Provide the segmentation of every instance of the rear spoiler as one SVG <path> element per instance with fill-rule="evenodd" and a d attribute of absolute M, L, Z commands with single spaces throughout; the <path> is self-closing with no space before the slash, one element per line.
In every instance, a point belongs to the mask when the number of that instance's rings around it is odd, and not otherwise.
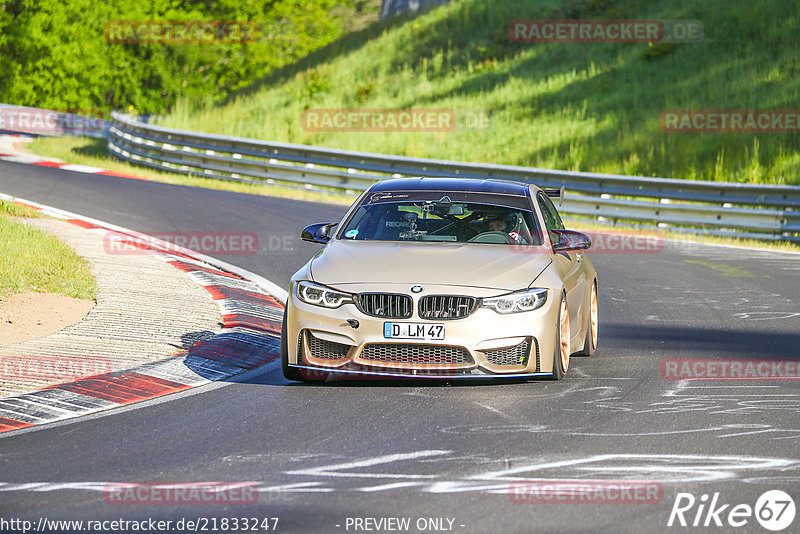
<path fill-rule="evenodd" d="M 563 203 L 564 196 L 565 190 L 565 186 L 562 185 L 562 187 L 558 189 L 552 188 L 543 188 L 544 193 L 551 198 L 559 198 L 559 208 Z"/>

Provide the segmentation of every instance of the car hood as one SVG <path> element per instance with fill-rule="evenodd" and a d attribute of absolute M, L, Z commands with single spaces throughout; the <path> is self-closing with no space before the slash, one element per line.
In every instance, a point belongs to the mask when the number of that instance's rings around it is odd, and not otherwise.
<path fill-rule="evenodd" d="M 310 271 L 313 280 L 323 284 L 339 287 L 349 284 L 386 284 L 397 283 L 465 286 L 512 290 L 528 287 L 552 261 L 548 249 L 541 246 L 521 247 L 487 244 L 473 244 L 402 242 L 346 241 L 335 240 L 330 242 L 320 254 L 311 260 Z"/>

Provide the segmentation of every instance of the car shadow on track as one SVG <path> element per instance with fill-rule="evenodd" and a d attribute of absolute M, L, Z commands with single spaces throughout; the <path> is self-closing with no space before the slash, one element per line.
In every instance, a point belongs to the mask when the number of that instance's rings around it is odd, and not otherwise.
<path fill-rule="evenodd" d="M 297 382 L 286 380 L 279 371 L 277 377 L 271 377 L 271 380 L 263 382 L 248 382 L 252 383 L 262 383 L 266 385 L 283 385 L 291 387 L 351 387 L 412 388 L 426 387 L 433 388 L 478 386 L 499 386 L 515 384 L 524 384 L 530 381 L 526 379 L 493 378 L 447 379 L 409 379 L 403 378 L 394 380 L 375 378 L 368 378 L 356 380 L 350 379 L 336 379 L 332 380 Z"/>

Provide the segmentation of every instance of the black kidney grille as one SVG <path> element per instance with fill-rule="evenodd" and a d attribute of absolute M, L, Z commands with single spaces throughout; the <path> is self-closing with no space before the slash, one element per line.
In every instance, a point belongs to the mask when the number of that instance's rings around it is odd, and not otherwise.
<path fill-rule="evenodd" d="M 367 315 L 385 318 L 411 318 L 413 311 L 413 302 L 410 296 L 401 294 L 379 293 L 363 293 L 358 295 L 357 302 L 359 309 Z"/>
<path fill-rule="evenodd" d="M 432 295 L 423 297 L 419 300 L 418 309 L 419 317 L 426 319 L 456 319 L 469 316 L 476 308 L 478 303 L 478 299 L 466 296 L 446 295 Z"/>

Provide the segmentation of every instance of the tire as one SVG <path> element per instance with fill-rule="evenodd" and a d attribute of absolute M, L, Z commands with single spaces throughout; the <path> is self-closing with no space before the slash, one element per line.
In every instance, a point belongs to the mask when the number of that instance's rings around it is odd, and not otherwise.
<path fill-rule="evenodd" d="M 569 318 L 567 307 L 566 297 L 562 295 L 556 327 L 556 332 L 553 362 L 553 371 L 552 380 L 560 380 L 564 378 L 569 368 L 570 347 Z"/>
<path fill-rule="evenodd" d="M 301 376 L 300 369 L 289 367 L 288 354 L 288 346 L 286 330 L 287 330 L 287 311 L 285 308 L 283 318 L 281 336 L 281 343 L 280 347 L 282 370 L 285 378 L 292 381 L 303 381 Z"/>
<path fill-rule="evenodd" d="M 576 354 L 582 356 L 591 356 L 596 352 L 598 335 L 598 313 L 597 286 L 596 282 L 592 284 L 592 288 L 589 299 L 589 312 L 587 320 L 587 326 L 583 349 Z"/>

